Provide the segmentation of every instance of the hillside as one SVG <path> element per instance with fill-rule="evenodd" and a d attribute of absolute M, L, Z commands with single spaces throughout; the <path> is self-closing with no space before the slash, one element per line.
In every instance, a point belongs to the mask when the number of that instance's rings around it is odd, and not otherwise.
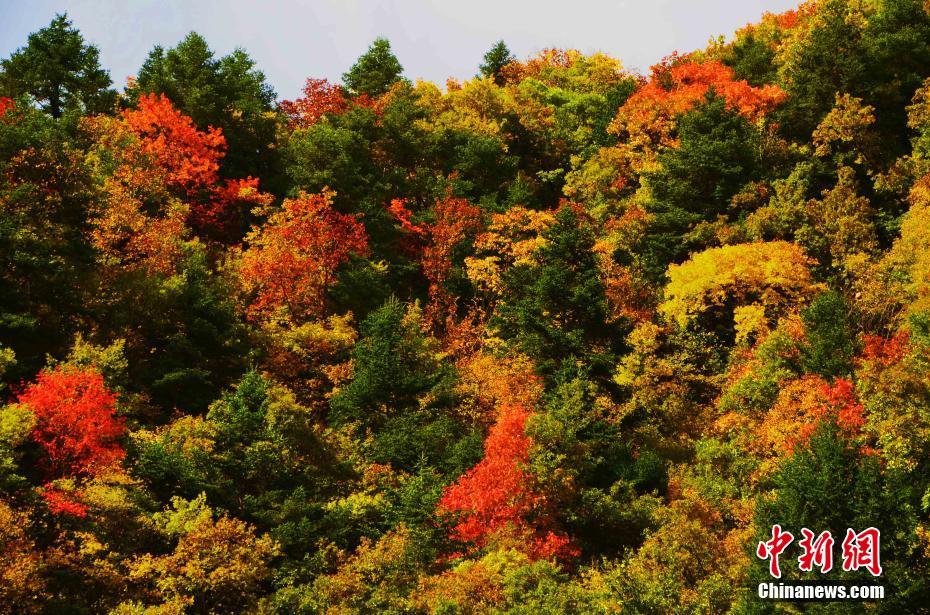
<path fill-rule="evenodd" d="M 169 48 L 155 47 L 126 88 L 115 89 L 95 47 L 62 15 L 0 63 L 0 613 L 462 613 L 601 613 L 926 612 L 930 601 L 930 8 L 920 0 L 812 0 L 636 74 L 611 56 L 556 49 L 517 60 L 502 41 L 487 53 L 474 79 L 437 84 L 407 79 L 387 40 L 377 39 L 337 83 L 309 76 L 301 98 L 281 101 L 245 50 L 219 57 L 196 32 Z M 803 603 L 760 600 L 757 583 L 795 579 L 884 585 L 883 600 Z M 776 574 L 777 526 L 793 534 Z"/>

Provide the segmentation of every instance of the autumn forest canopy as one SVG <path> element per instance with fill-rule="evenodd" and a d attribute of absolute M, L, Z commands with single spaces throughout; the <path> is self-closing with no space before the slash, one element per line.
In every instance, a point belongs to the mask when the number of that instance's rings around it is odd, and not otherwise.
<path fill-rule="evenodd" d="M 62 14 L 0 61 L 0 613 L 163 615 L 210 613 L 659 613 L 924 612 L 930 602 L 930 8 L 920 0 L 810 0 L 694 50 L 675 52 L 641 75 L 605 54 L 553 48 L 520 60 L 501 41 L 475 62 L 475 78 L 438 84 L 409 80 L 386 39 L 377 39 L 337 83 L 309 75 L 299 99 L 280 100 L 246 50 L 220 55 L 196 32 L 169 48 L 156 46 L 124 87 L 115 87 L 93 44 Z M 774 526 L 832 532 L 838 546 L 847 529 L 881 529 L 881 578 L 863 570 L 804 571 L 794 545 L 781 557 L 782 580 L 881 581 L 888 591 L 882 602 L 798 603 L 760 601 L 753 584 L 771 579 L 769 564 L 756 554 Z"/>

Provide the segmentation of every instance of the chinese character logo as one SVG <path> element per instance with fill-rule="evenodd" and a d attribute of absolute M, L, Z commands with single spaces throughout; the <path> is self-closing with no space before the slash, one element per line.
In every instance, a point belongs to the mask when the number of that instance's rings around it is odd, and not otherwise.
<path fill-rule="evenodd" d="M 783 532 L 781 526 L 776 524 L 772 528 L 772 538 L 764 542 L 759 542 L 756 552 L 758 557 L 763 560 L 770 559 L 769 568 L 771 576 L 777 578 L 781 578 L 781 572 L 779 564 L 779 556 L 788 546 L 794 540 L 794 536 L 789 532 Z"/>
<path fill-rule="evenodd" d="M 849 572 L 864 569 L 878 577 L 882 572 L 880 560 L 880 531 L 872 526 L 860 532 L 848 528 L 842 544 L 842 570 Z M 823 531 L 819 535 L 807 528 L 801 528 L 802 538 L 797 542 L 802 552 L 798 557 L 799 570 L 810 573 L 816 566 L 822 574 L 830 572 L 834 566 L 834 549 L 835 541 L 830 531 Z M 758 558 L 769 561 L 769 572 L 772 577 L 781 579 L 780 556 L 794 540 L 794 536 L 777 524 L 772 526 L 771 537 L 768 541 L 759 541 L 756 552 Z"/>
<path fill-rule="evenodd" d="M 815 538 L 815 533 L 807 528 L 802 528 L 801 532 L 804 537 L 798 542 L 803 552 L 798 558 L 800 571 L 811 572 L 815 565 L 820 568 L 820 573 L 826 573 L 833 569 L 833 546 L 835 541 L 829 531 L 825 531 Z"/>
<path fill-rule="evenodd" d="M 879 553 L 880 541 L 880 531 L 872 526 L 857 534 L 852 528 L 847 529 L 846 536 L 842 544 L 842 567 L 844 571 L 854 571 L 864 568 L 874 576 L 879 576 L 882 572 Z"/>

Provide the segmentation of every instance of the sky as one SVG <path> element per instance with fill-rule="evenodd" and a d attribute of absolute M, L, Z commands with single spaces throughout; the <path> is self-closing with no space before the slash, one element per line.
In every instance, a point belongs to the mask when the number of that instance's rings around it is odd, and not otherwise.
<path fill-rule="evenodd" d="M 28 34 L 48 24 L 56 13 L 66 12 L 88 41 L 100 47 L 102 63 L 117 86 L 136 73 L 153 45 L 173 46 L 192 30 L 201 33 L 219 56 L 241 46 L 250 54 L 282 99 L 296 98 L 307 76 L 337 81 L 378 35 L 388 38 L 409 79 L 421 78 L 443 84 L 448 77 L 463 79 L 473 77 L 484 53 L 501 38 L 520 59 L 549 47 L 574 48 L 587 53 L 601 51 L 621 59 L 627 68 L 643 72 L 674 49 L 684 52 L 703 47 L 713 36 L 726 35 L 768 12 L 781 12 L 798 4 L 796 0 L 407 0 L 0 0 L 0 59 L 25 44 Z"/>

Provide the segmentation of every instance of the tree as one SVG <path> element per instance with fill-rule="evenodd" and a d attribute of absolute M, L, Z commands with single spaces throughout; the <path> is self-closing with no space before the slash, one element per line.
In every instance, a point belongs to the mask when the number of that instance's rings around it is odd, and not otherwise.
<path fill-rule="evenodd" d="M 88 238 L 90 229 L 89 214 L 94 205 L 92 175 L 80 152 L 71 147 L 66 137 L 67 127 L 29 104 L 9 105 L 0 120 L 0 338 L 16 355 L 16 362 L 4 375 L 8 383 L 32 377 L 44 364 L 47 355 L 63 352 L 73 334 L 96 275 L 94 250 Z"/>
<path fill-rule="evenodd" d="M 807 344 L 804 350 L 804 361 L 807 369 L 824 377 L 846 377 L 851 373 L 856 352 L 856 339 L 848 318 L 850 307 L 842 295 L 833 291 L 828 291 L 816 297 L 802 313 L 806 331 Z"/>
<path fill-rule="evenodd" d="M 701 247 L 687 237 L 700 222 L 714 222 L 720 215 L 733 217 L 743 212 L 731 212 L 730 198 L 760 173 L 759 134 L 745 118 L 730 108 L 726 99 L 710 93 L 703 103 L 678 117 L 677 122 L 678 146 L 665 149 L 659 156 L 657 168 L 643 174 L 644 182 L 650 189 L 651 196 L 645 207 L 653 215 L 642 250 L 653 275 L 662 274 L 669 262 L 678 262 L 692 249 Z"/>
<path fill-rule="evenodd" d="M 529 450 L 532 442 L 525 430 L 530 413 L 524 407 L 511 406 L 500 409 L 499 418 L 490 431 L 485 442 L 485 454 L 482 460 L 446 490 L 439 504 L 439 512 L 459 516 L 451 534 L 458 540 L 482 547 L 509 534 L 534 557 L 571 557 L 577 553 L 565 535 L 535 525 L 531 517 L 539 512 L 545 500 L 532 487 L 532 479 L 523 468 L 529 459 Z M 537 522 L 545 522 L 546 516 L 540 515 Z"/>
<path fill-rule="evenodd" d="M 745 564 L 744 537 L 740 531 L 729 531 L 725 518 L 706 500 L 689 489 L 654 514 L 659 527 L 650 532 L 643 544 L 629 557 L 605 570 L 602 581 L 614 588 L 611 594 L 615 601 L 622 604 L 622 612 L 639 613 L 657 613 L 683 610 L 692 611 L 729 612 L 730 603 L 740 594 L 731 589 L 743 578 Z"/>
<path fill-rule="evenodd" d="M 123 112 L 123 119 L 130 130 L 140 137 L 143 151 L 152 156 L 168 174 L 166 181 L 192 206 L 187 222 L 202 236 L 230 243 L 240 239 L 244 230 L 244 222 L 249 216 L 251 207 L 270 204 L 271 196 L 258 190 L 259 180 L 253 177 L 220 180 L 219 174 L 231 151 L 221 129 L 211 126 L 199 131 L 190 118 L 180 111 L 163 95 L 141 95 L 136 109 L 128 109 Z"/>
<path fill-rule="evenodd" d="M 818 156 L 826 156 L 836 152 L 838 159 L 840 154 L 849 151 L 846 158 L 858 164 L 869 165 L 875 155 L 875 138 L 871 128 L 875 122 L 874 107 L 862 104 L 862 100 L 845 94 L 836 93 L 834 106 L 813 132 L 812 141 L 816 148 L 814 153 Z"/>
<path fill-rule="evenodd" d="M 525 428 L 533 443 L 527 467 L 550 504 L 549 517 L 558 519 L 558 525 L 566 529 L 586 555 L 615 553 L 624 548 L 641 544 L 658 500 L 655 493 L 665 494 L 668 478 L 663 460 L 652 450 L 635 447 L 636 436 L 629 431 L 629 423 L 621 427 L 609 417 L 603 394 L 604 390 L 588 379 L 583 365 L 576 364 L 563 367 L 538 410 L 529 419 Z"/>
<path fill-rule="evenodd" d="M 355 544 L 361 535 L 369 534 L 374 515 L 382 513 L 387 503 L 386 493 L 372 497 L 365 485 L 356 486 L 358 457 L 345 457 L 344 445 L 355 446 L 318 422 L 315 410 L 300 404 L 291 391 L 252 371 L 211 405 L 206 417 L 182 415 L 167 425 L 139 430 L 131 436 L 135 471 L 158 498 L 166 501 L 174 496 L 207 500 L 213 505 L 256 524 L 260 530 L 270 532 L 287 558 L 295 562 L 324 539 L 342 545 Z M 357 508 L 342 498 L 353 491 L 363 505 Z"/>
<path fill-rule="evenodd" d="M 401 613 L 410 611 L 406 598 L 408 593 L 416 590 L 419 568 L 414 554 L 417 548 L 417 538 L 410 529 L 402 525 L 375 541 L 364 538 L 355 553 L 345 558 L 335 573 L 318 576 L 312 584 L 285 592 L 276 606 L 283 612 L 305 613 L 320 612 L 358 612 Z"/>
<path fill-rule="evenodd" d="M 68 19 L 66 14 L 58 14 L 47 27 L 29 35 L 28 44 L 14 52 L 10 57 L 1 61 L 0 83 L 5 92 L 14 98 L 27 93 L 50 115 L 57 119 L 67 110 L 75 110 L 85 113 L 99 113 L 111 110 L 116 99 L 108 72 L 99 66 L 99 51 L 96 46 L 86 44 L 81 34 Z"/>
<path fill-rule="evenodd" d="M 331 400 L 332 415 L 337 421 L 362 420 L 376 424 L 380 418 L 376 412 L 380 406 L 392 413 L 408 409 L 416 403 L 417 396 L 435 386 L 438 380 L 435 361 L 430 357 L 429 342 L 412 319 L 407 319 L 404 305 L 393 299 L 370 314 L 361 324 L 360 338 L 352 353 L 354 364 L 352 380 L 342 387 Z"/>
<path fill-rule="evenodd" d="M 876 128 L 881 138 L 883 159 L 888 161 L 908 150 L 905 106 L 928 73 L 922 59 L 930 55 L 930 17 L 919 0 L 887 0 L 869 6 L 849 0 L 828 0 L 818 4 L 813 13 L 778 51 L 778 77 L 789 96 L 778 120 L 785 132 L 796 138 L 807 138 L 832 107 L 836 93 L 848 93 L 875 108 Z"/>
<path fill-rule="evenodd" d="M 501 69 L 508 64 L 516 60 L 514 56 L 506 45 L 503 40 L 499 40 L 483 57 L 484 61 L 479 68 L 481 76 L 492 78 L 499 85 L 503 85 L 504 80 L 501 74 Z"/>
<path fill-rule="evenodd" d="M 774 318 L 786 309 L 791 310 L 814 295 L 822 287 L 813 281 L 808 266 L 810 262 L 797 245 L 786 242 L 760 242 L 714 248 L 698 253 L 681 265 L 672 265 L 669 269 L 669 282 L 665 289 L 665 300 L 658 309 L 671 321 L 683 327 L 709 312 L 714 315 L 713 322 L 720 326 L 727 324 L 715 310 L 724 310 L 756 303 L 764 308 L 766 318 Z"/>
<path fill-rule="evenodd" d="M 720 57 L 721 61 L 734 69 L 736 76 L 757 87 L 776 82 L 777 76 L 776 51 L 781 43 L 798 28 L 804 25 L 807 17 L 813 12 L 812 5 L 805 5 L 796 9 L 791 9 L 779 14 L 767 13 L 763 15 L 759 23 L 749 24 L 736 32 L 733 42 L 721 50 Z"/>
<path fill-rule="evenodd" d="M 256 602 L 263 583 L 271 576 L 269 562 L 277 554 L 277 545 L 268 535 L 256 536 L 253 527 L 238 519 L 224 516 L 214 519 L 214 514 L 201 497 L 191 503 L 180 498 L 173 498 L 173 508 L 156 516 L 162 532 L 178 540 L 170 553 L 156 555 L 146 554 L 130 562 L 130 576 L 135 580 L 150 584 L 155 594 L 167 602 L 178 599 L 190 602 L 198 612 L 238 611 L 245 610 Z"/>
<path fill-rule="evenodd" d="M 341 86 L 329 83 L 326 79 L 320 79 L 308 78 L 302 91 L 303 96 L 293 101 L 287 100 L 280 103 L 280 110 L 288 117 L 290 128 L 306 128 L 315 124 L 327 115 L 343 112 L 348 108 L 349 104 L 344 90 Z"/>
<path fill-rule="evenodd" d="M 298 321 L 310 317 L 323 315 L 326 304 L 325 298 L 336 278 L 337 268 L 354 255 L 364 255 L 369 247 L 364 227 L 356 216 L 338 213 L 332 209 L 332 192 L 324 192 L 285 200 L 280 211 L 271 214 L 264 225 L 253 230 L 246 238 L 248 245 L 242 256 L 239 270 L 244 290 L 253 296 L 247 311 L 254 317 L 269 316 L 282 309 L 288 318 Z"/>
<path fill-rule="evenodd" d="M 569 205 L 565 205 L 556 213 L 554 222 L 542 235 L 546 241 L 535 253 L 535 262 L 517 264 L 502 276 L 503 292 L 491 325 L 501 337 L 535 360 L 541 373 L 550 377 L 564 361 L 584 358 L 598 376 L 606 376 L 621 337 L 616 327 L 608 324 L 606 296 L 594 252 L 594 233 L 589 222 Z"/>
<path fill-rule="evenodd" d="M 396 82 L 400 80 L 403 68 L 392 52 L 388 39 L 378 37 L 369 48 L 343 76 L 343 80 L 347 88 L 357 95 L 361 94 L 376 97 L 384 93 Z"/>
<path fill-rule="evenodd" d="M 125 338 L 131 383 L 142 388 L 163 408 L 205 409 L 222 387 L 241 374 L 245 348 L 242 326 L 235 314 L 229 277 L 214 275 L 215 262 L 207 245 L 192 237 L 188 223 L 205 239 L 230 241 L 240 237 L 241 209 L 250 204 L 269 202 L 250 182 L 217 182 L 217 166 L 226 142 L 214 131 L 200 131 L 164 97 L 145 96 L 137 109 L 127 109 L 120 118 L 88 118 L 84 126 L 92 142 L 87 161 L 97 173 L 96 200 L 92 211 L 90 236 L 96 249 L 103 291 L 89 303 L 101 334 Z"/>
<path fill-rule="evenodd" d="M 227 144 L 220 128 L 208 127 L 205 131 L 198 130 L 190 118 L 177 109 L 165 95 L 142 95 L 137 108 L 124 110 L 123 119 L 130 130 L 141 138 L 143 152 L 153 157 L 168 173 L 165 181 L 191 195 L 210 186 L 218 180 L 219 163 L 227 150 Z"/>
<path fill-rule="evenodd" d="M 105 386 L 102 375 L 92 369 L 72 370 L 60 368 L 52 371 L 43 371 L 34 382 L 25 388 L 16 400 L 35 415 L 36 423 L 31 437 L 42 447 L 44 456 L 39 462 L 50 478 L 91 475 L 124 457 L 124 451 L 119 441 L 125 431 L 123 423 L 116 415 L 116 396 Z"/>
<path fill-rule="evenodd" d="M 82 124 L 94 141 L 90 158 L 103 172 L 100 179 L 107 197 L 96 218 L 95 238 L 102 251 L 148 257 L 160 251 L 177 252 L 177 243 L 168 240 L 184 235 L 186 222 L 203 238 L 230 243 L 241 238 L 249 209 L 257 205 L 268 205 L 271 196 L 258 190 L 258 180 L 253 178 L 220 180 L 219 172 L 227 150 L 227 144 L 221 130 L 211 127 L 201 130 L 164 95 L 141 95 L 136 107 L 124 110 L 119 118 L 88 118 Z M 154 234 L 143 232 L 160 225 Z M 164 258 L 159 269 L 166 269 Z"/>
<path fill-rule="evenodd" d="M 774 463 L 807 446 L 816 430 L 824 423 L 836 428 L 845 441 L 845 446 L 868 451 L 862 429 L 865 423 L 865 412 L 851 383 L 847 380 L 838 378 L 831 384 L 816 376 L 806 376 L 789 382 L 783 382 L 775 402 L 756 428 L 750 443 L 750 448 L 768 458 L 761 466 L 760 475 L 768 474 Z"/>
<path fill-rule="evenodd" d="M 536 255 L 538 250 L 549 241 L 544 235 L 555 222 L 555 211 L 535 211 L 519 206 L 513 206 L 503 213 L 492 215 L 485 231 L 477 236 L 475 242 L 476 255 L 465 259 L 469 279 L 479 290 L 495 297 L 502 291 L 502 274 L 511 267 L 522 264 L 531 265 L 539 263 Z"/>
<path fill-rule="evenodd" d="M 436 202 L 435 208 L 436 220 L 429 228 L 428 232 L 430 241 L 424 250 L 422 263 L 425 277 L 430 281 L 428 316 L 437 325 L 454 318 L 456 314 L 456 298 L 448 287 L 456 265 L 455 252 L 461 243 L 480 229 L 481 221 L 481 211 L 464 199 L 448 196 Z"/>
<path fill-rule="evenodd" d="M 857 281 L 857 289 L 861 294 L 858 303 L 861 308 L 866 310 L 880 323 L 887 326 L 896 326 L 903 320 L 927 311 L 930 291 L 923 275 L 930 261 L 930 242 L 924 230 L 930 222 L 930 173 L 916 181 L 909 193 L 910 208 L 901 218 L 899 236 L 873 269 Z"/>
<path fill-rule="evenodd" d="M 200 129 L 205 131 L 212 127 L 221 131 L 228 144 L 227 156 L 221 161 L 221 175 L 227 178 L 258 177 L 275 189 L 279 188 L 280 159 L 276 147 L 276 120 L 274 112 L 275 93 L 249 55 L 240 48 L 218 59 L 200 34 L 192 32 L 174 47 L 166 50 L 158 45 L 151 51 L 127 92 L 131 100 L 138 101 L 146 94 L 164 95 Z"/>
<path fill-rule="evenodd" d="M 12 614 L 21 609 L 28 613 L 39 613 L 37 602 L 47 600 L 46 584 L 41 574 L 42 555 L 30 536 L 32 522 L 24 512 L 14 510 L 5 501 L 0 501 L 0 581 L 0 612 Z"/>
<path fill-rule="evenodd" d="M 193 412 L 203 411 L 221 390 L 241 375 L 247 366 L 249 347 L 246 329 L 238 316 L 233 298 L 234 286 L 211 269 L 208 255 L 201 244 L 193 242 L 184 248 L 176 273 L 165 277 L 155 275 L 141 278 L 134 272 L 118 279 L 112 289 L 118 298 L 114 305 L 103 304 L 98 317 L 111 332 L 123 331 L 127 338 L 127 353 L 130 359 L 130 375 L 135 386 L 142 388 L 165 410 L 180 408 Z"/>
<path fill-rule="evenodd" d="M 351 378 L 336 390 L 330 399 L 329 421 L 336 425 L 355 424 L 372 432 L 372 440 L 366 448 L 372 460 L 409 472 L 424 466 L 437 468 L 445 473 L 459 471 L 474 460 L 477 432 L 473 426 L 460 419 L 454 411 L 456 374 L 454 366 L 439 359 L 439 346 L 435 339 L 424 334 L 425 325 L 418 305 L 406 306 L 394 298 L 372 312 L 361 324 L 359 339 L 351 354 L 353 364 Z"/>
<path fill-rule="evenodd" d="M 763 117 L 779 106 L 785 99 L 785 92 L 775 84 L 752 88 L 746 81 L 735 80 L 733 70 L 717 61 L 699 62 L 674 54 L 652 68 L 651 79 L 623 103 L 608 129 L 612 134 L 627 135 L 631 146 L 648 153 L 662 146 L 674 145 L 676 116 L 685 113 L 706 100 L 709 90 L 724 99 L 728 108 L 753 121 Z"/>
<path fill-rule="evenodd" d="M 837 277 L 841 280 L 850 278 L 849 272 L 859 269 L 859 265 L 877 246 L 877 234 L 874 222 L 876 216 L 869 200 L 860 194 L 856 183 L 854 169 L 843 166 L 837 170 L 837 183 L 833 188 L 823 191 L 821 200 L 809 200 L 806 206 L 808 223 L 795 230 L 796 239 L 812 257 L 816 258 L 824 269 L 844 275 Z"/>
<path fill-rule="evenodd" d="M 310 192 L 318 192 L 327 187 L 335 191 L 334 199 L 343 211 L 350 211 L 349 206 L 356 207 L 367 199 L 389 198 L 383 171 L 370 154 L 380 135 L 377 115 L 372 109 L 351 106 L 345 113 L 332 117 L 326 122 L 315 122 L 291 134 L 285 153 L 286 169 L 291 182 L 296 188 Z M 385 155 L 390 155 L 390 151 L 384 150 Z"/>

